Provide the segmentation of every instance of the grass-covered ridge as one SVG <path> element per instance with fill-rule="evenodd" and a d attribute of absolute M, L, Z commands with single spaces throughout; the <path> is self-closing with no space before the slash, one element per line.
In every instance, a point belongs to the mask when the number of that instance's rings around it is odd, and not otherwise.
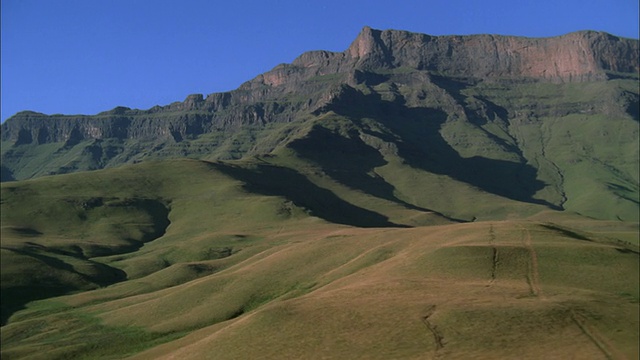
<path fill-rule="evenodd" d="M 290 156 L 292 148 L 282 148 L 276 156 L 242 162 L 211 162 L 184 160 L 151 162 L 105 170 L 56 176 L 2 184 L 2 290 L 6 324 L 2 328 L 2 355 L 14 358 L 119 358 L 134 355 L 138 358 L 209 358 L 267 357 L 271 358 L 368 356 L 372 358 L 441 356 L 493 358 L 519 355 L 564 357 L 637 356 L 638 272 L 638 223 L 599 221 L 491 195 L 413 168 L 395 176 L 393 160 L 372 170 L 377 174 L 359 191 L 352 181 L 323 167 L 324 159 Z M 385 184 L 430 177 L 436 193 L 439 186 L 457 186 L 461 192 L 447 208 L 459 214 L 479 215 L 500 203 L 503 211 L 490 215 L 496 220 L 465 223 L 411 203 L 404 190 L 387 192 Z M 473 205 L 484 197 L 498 203 Z M 64 294 L 68 295 L 35 301 L 29 300 Z M 473 196 L 463 203 L 463 194 Z M 31 288 L 31 297 L 22 294 Z"/>

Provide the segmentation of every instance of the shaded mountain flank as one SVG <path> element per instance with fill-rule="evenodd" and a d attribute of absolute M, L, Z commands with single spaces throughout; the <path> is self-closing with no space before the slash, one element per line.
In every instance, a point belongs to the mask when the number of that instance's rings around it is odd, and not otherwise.
<path fill-rule="evenodd" d="M 592 217 L 611 219 L 638 219 L 638 103 L 639 41 L 599 32 L 583 31 L 552 38 L 530 38 L 492 35 L 436 36 L 393 30 L 381 31 L 365 27 L 345 52 L 312 51 L 302 54 L 290 64 L 282 64 L 229 92 L 188 96 L 184 101 L 142 110 L 120 107 L 94 115 L 48 115 L 25 111 L 15 115 L 2 124 L 2 182 L 50 175 L 105 168 L 152 159 L 188 157 L 212 161 L 248 158 L 277 158 L 281 175 L 301 173 L 301 169 L 286 170 L 303 162 L 342 185 L 410 209 L 431 209 L 455 218 L 460 214 L 445 211 L 414 193 L 419 191 L 398 178 L 407 171 L 430 174 L 506 199 L 575 211 Z M 239 168 L 225 167 L 235 176 L 252 180 L 254 176 Z M 278 189 L 262 190 L 280 193 Z"/>
<path fill-rule="evenodd" d="M 2 193 L 2 204 L 6 212 L 2 217 L 2 245 L 0 249 L 2 256 L 2 283 L 0 324 L 5 325 L 9 316 L 30 301 L 61 295 L 76 291 L 95 289 L 126 280 L 128 275 L 123 270 L 95 260 L 96 257 L 131 253 L 139 249 L 146 243 L 162 237 L 170 223 L 168 218 L 169 210 L 166 204 L 154 199 L 85 197 L 69 196 L 70 191 L 50 186 L 51 193 L 62 194 L 53 200 L 50 194 L 43 199 L 38 191 L 31 188 L 5 188 Z"/>

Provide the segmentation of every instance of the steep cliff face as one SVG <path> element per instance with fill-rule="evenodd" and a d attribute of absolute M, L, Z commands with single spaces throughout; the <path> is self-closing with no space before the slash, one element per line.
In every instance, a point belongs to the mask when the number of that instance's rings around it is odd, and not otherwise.
<path fill-rule="evenodd" d="M 530 38 L 488 35 L 460 36 L 432 36 L 400 31 L 380 31 L 365 27 L 346 52 L 350 58 L 357 59 L 357 67 L 406 67 L 437 72 L 449 76 L 461 76 L 479 78 L 525 78 L 561 82 L 597 80 L 606 78 L 606 71 L 628 73 L 635 73 L 639 72 L 638 41 L 620 38 L 604 33 L 589 31 L 578 32 L 552 38 Z"/>
<path fill-rule="evenodd" d="M 184 101 L 143 111 L 119 108 L 93 116 L 51 116 L 30 112 L 19 113 L 2 125 L 2 139 L 19 145 L 31 143 L 37 144 L 107 138 L 130 139 L 169 139 L 180 140 L 223 128 L 236 128 L 243 125 L 291 121 L 296 114 L 322 105 L 322 100 L 332 88 L 333 83 L 356 78 L 359 70 L 391 69 L 404 67 L 417 70 L 423 70 L 444 76 L 464 77 L 480 79 L 521 79 L 558 82 L 575 82 L 606 79 L 608 72 L 637 74 L 639 70 L 638 41 L 591 31 L 578 32 L 558 37 L 537 39 L 517 37 L 486 35 L 460 36 L 435 36 L 392 30 L 381 31 L 365 27 L 345 52 L 339 53 L 316 51 L 304 53 L 290 64 L 282 64 L 246 83 L 235 91 L 211 94 L 205 98 L 201 94 L 190 95 Z"/>

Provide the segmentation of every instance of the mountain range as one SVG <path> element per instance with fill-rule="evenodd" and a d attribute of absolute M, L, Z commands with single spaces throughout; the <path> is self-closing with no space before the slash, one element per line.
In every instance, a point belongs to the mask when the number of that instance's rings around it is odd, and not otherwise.
<path fill-rule="evenodd" d="M 207 95 L 189 95 L 185 101 L 143 111 L 119 107 L 93 116 L 46 115 L 29 112 L 18 113 L 2 125 L 2 177 L 3 181 L 110 167 L 152 159 L 187 157 L 208 160 L 223 160 L 272 154 L 284 148 L 310 150 L 309 158 L 320 152 L 307 146 L 325 146 L 336 151 L 344 144 L 349 155 L 360 156 L 357 149 L 371 152 L 381 164 L 393 158 L 430 173 L 444 175 L 505 197 L 598 215 L 591 210 L 573 208 L 574 199 L 593 196 L 590 186 L 601 187 L 609 196 L 599 199 L 624 211 L 604 216 L 637 219 L 637 157 L 638 88 L 638 41 L 595 32 L 578 32 L 555 38 L 537 39 L 487 35 L 435 37 L 401 31 L 380 31 L 365 27 L 348 49 L 341 53 L 318 51 L 304 53 L 291 64 L 283 64 L 232 91 Z M 566 183 L 589 181 L 582 171 L 602 170 L 606 175 L 595 183 L 581 187 L 590 192 L 571 194 L 578 187 L 567 188 Z M 321 125 L 323 115 L 334 118 L 330 127 Z M 593 133 L 603 146 L 593 149 Z"/>
<path fill-rule="evenodd" d="M 24 110 L 1 125 L 2 214 L 2 357 L 168 356 L 201 358 L 218 354 L 221 358 L 284 357 L 383 358 L 494 357 L 544 356 L 592 358 L 637 357 L 638 313 L 638 220 L 640 216 L 640 140 L 639 41 L 586 30 L 546 39 L 491 35 L 438 36 L 365 27 L 344 52 L 311 51 L 252 79 L 230 92 L 188 96 L 184 101 L 142 110 L 120 107 L 94 115 L 48 115 Z M 122 347 L 114 353 L 104 343 L 105 339 Z M 267 331 L 275 341 L 255 339 Z M 72 329 L 68 337 L 58 334 L 62 328 Z"/>

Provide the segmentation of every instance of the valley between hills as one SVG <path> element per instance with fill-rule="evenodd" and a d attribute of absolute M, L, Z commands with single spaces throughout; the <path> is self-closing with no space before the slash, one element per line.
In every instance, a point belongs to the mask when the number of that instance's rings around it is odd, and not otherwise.
<path fill-rule="evenodd" d="M 442 37 L 365 27 L 344 53 L 316 51 L 303 54 L 291 64 L 283 64 L 228 93 L 189 96 L 185 101 L 146 110 L 118 108 L 95 115 L 49 115 L 21 112 L 2 124 L 1 247 L 2 358 L 11 359 L 265 359 L 354 358 L 381 359 L 537 359 L 542 358 L 637 359 L 640 330 L 638 41 L 595 32 L 578 32 L 554 38 L 536 39 L 483 35 Z"/>

